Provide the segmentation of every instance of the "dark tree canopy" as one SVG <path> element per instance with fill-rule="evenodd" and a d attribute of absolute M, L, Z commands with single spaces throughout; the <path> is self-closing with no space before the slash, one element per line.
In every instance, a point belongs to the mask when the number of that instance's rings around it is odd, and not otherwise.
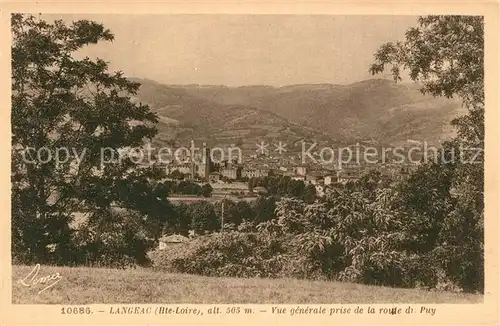
<path fill-rule="evenodd" d="M 68 226 L 73 212 L 81 212 L 88 216 L 88 225 L 100 225 L 109 215 L 110 206 L 114 204 L 140 212 L 151 218 L 159 218 L 168 203 L 159 201 L 149 180 L 158 178 L 161 174 L 157 168 L 138 169 L 136 163 L 127 157 L 111 162 L 112 158 L 118 159 L 117 150 L 142 146 L 144 141 L 155 136 L 157 132 L 153 124 L 158 121 L 147 105 L 134 104 L 130 97 L 136 94 L 140 85 L 130 81 L 120 72 L 109 73 L 107 63 L 100 59 L 93 60 L 87 57 L 80 60 L 74 58 L 75 52 L 88 45 L 113 40 L 113 34 L 102 25 L 92 21 L 82 20 L 67 24 L 60 20 L 50 23 L 30 15 L 13 14 L 12 19 L 12 142 L 13 245 L 29 259 L 42 259 L 47 256 L 47 245 L 56 244 L 56 252 L 61 249 L 69 236 Z"/>
<path fill-rule="evenodd" d="M 454 155 L 455 159 L 448 162 L 442 159 L 437 162 L 421 167 L 401 188 L 399 192 L 404 210 L 419 217 L 419 224 L 432 225 L 432 238 L 435 242 L 437 259 L 441 260 L 446 271 L 466 289 L 482 289 L 484 282 L 484 112 L 484 24 L 482 16 L 427 16 L 419 18 L 417 27 L 409 29 L 406 33 L 406 41 L 383 44 L 375 54 L 375 62 L 369 70 L 374 74 L 380 73 L 389 66 L 396 81 L 401 80 L 401 70 L 408 71 L 411 79 L 421 83 L 423 93 L 429 93 L 435 96 L 458 97 L 468 110 L 467 114 L 454 119 L 451 123 L 457 128 L 457 137 L 443 144 L 441 151 L 444 158 Z"/>

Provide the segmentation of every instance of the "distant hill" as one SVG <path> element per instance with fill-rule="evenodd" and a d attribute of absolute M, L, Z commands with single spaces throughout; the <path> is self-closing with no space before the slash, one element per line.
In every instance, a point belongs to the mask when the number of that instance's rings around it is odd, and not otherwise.
<path fill-rule="evenodd" d="M 131 80 L 142 83 L 137 97 L 132 100 L 149 105 L 154 112 L 159 116 L 159 122 L 157 126 L 160 132 L 155 140 L 155 144 L 175 146 L 184 144 L 193 139 L 199 144 L 204 141 L 210 146 L 228 145 L 233 144 L 245 149 L 255 151 L 255 144 L 262 140 L 267 141 L 285 137 L 287 142 L 296 142 L 303 139 L 330 141 L 331 137 L 312 128 L 299 125 L 269 111 L 242 104 L 225 104 L 194 95 L 188 89 L 193 86 L 169 86 L 148 80 L 131 78 Z M 200 89 L 197 85 L 194 89 Z"/>
<path fill-rule="evenodd" d="M 293 85 L 281 87 L 274 87 L 262 85 L 235 87 L 229 87 L 217 85 L 164 85 L 153 81 L 141 79 L 131 79 L 142 83 L 137 100 L 148 104 L 160 117 L 158 141 L 166 141 L 190 139 L 206 140 L 212 144 L 243 143 L 254 146 L 256 141 L 262 139 L 284 139 L 288 141 L 297 141 L 301 139 L 318 140 L 344 144 L 356 141 L 370 141 L 380 143 L 400 143 L 409 139 L 413 140 L 434 142 L 451 137 L 454 133 L 448 122 L 465 111 L 456 100 L 451 100 L 421 95 L 418 84 L 402 84 L 383 79 L 372 79 L 348 85 L 316 84 Z"/>
<path fill-rule="evenodd" d="M 384 79 L 371 79 L 348 85 L 316 84 L 292 85 L 283 87 L 255 86 L 247 86 L 230 88 L 218 86 L 190 87 L 184 89 L 191 94 L 218 103 L 247 105 L 271 112 L 296 123 L 314 128 L 331 135 L 335 138 L 350 139 L 372 139 L 384 142 L 397 142 L 408 139 L 435 141 L 449 137 L 454 133 L 449 123 L 455 116 L 465 113 L 458 101 L 439 98 L 421 94 L 418 84 L 403 84 Z"/>

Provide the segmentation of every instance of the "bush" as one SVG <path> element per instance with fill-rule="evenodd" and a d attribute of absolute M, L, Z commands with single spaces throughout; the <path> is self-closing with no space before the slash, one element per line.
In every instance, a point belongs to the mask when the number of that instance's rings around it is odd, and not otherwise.
<path fill-rule="evenodd" d="M 191 223 L 191 229 L 200 234 L 207 232 L 212 232 L 220 229 L 221 222 L 216 213 L 212 204 L 208 202 L 198 202 L 192 204 L 188 206 L 189 210 L 189 214 L 192 218 Z"/>
<path fill-rule="evenodd" d="M 154 246 L 155 242 L 149 239 L 142 218 L 135 214 L 127 212 L 111 212 L 108 217 L 100 216 L 101 222 L 94 221 L 91 219 L 75 232 L 71 243 L 73 243 L 75 248 L 72 256 L 68 263 L 71 265 L 81 265 L 120 268 L 130 267 L 138 265 L 143 266 L 149 266 L 151 262 L 146 253 Z M 105 224 L 101 221 L 106 218 L 108 219 Z"/>
<path fill-rule="evenodd" d="M 173 272 L 185 273 L 209 276 L 242 277 L 248 278 L 255 277 L 264 277 L 271 278 L 288 277 L 308 279 L 331 279 L 330 265 L 324 263 L 332 248 L 325 237 L 315 233 L 296 235 L 287 235 L 277 236 L 266 231 L 254 233 L 246 232 L 230 231 L 222 233 L 217 233 L 198 237 L 189 242 L 170 247 L 162 251 L 156 251 L 154 255 L 154 267 Z"/>
<path fill-rule="evenodd" d="M 210 197 L 212 194 L 213 189 L 211 185 L 207 183 L 208 184 L 204 184 L 201 188 L 202 195 L 205 197 Z"/>
<path fill-rule="evenodd" d="M 216 233 L 198 237 L 189 242 L 155 253 L 154 267 L 167 270 L 171 272 L 177 272 L 195 274 L 207 276 L 246 277 L 275 277 L 279 275 L 281 270 L 280 257 L 282 250 L 280 242 L 264 234 L 254 233 L 242 233 L 235 231 L 222 233 Z"/>

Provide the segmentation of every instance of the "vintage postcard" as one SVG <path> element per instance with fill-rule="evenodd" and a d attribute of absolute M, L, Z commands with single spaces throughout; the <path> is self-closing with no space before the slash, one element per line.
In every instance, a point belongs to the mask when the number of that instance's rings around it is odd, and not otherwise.
<path fill-rule="evenodd" d="M 499 274 L 498 173 L 499 5 L 494 2 L 175 2 L 38 2 L 27 3 L 1 2 L 0 85 L 2 89 L 2 188 L 0 325 L 144 324 L 193 325 L 273 324 L 440 325 L 498 325 Z"/>

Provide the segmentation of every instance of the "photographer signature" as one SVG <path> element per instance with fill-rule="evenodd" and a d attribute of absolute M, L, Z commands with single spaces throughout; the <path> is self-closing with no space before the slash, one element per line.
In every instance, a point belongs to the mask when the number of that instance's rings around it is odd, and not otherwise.
<path fill-rule="evenodd" d="M 21 286 L 30 287 L 31 285 L 44 284 L 48 285 L 37 293 L 40 294 L 44 291 L 52 287 L 60 281 L 62 277 L 59 273 L 55 273 L 42 277 L 37 277 L 40 270 L 40 264 L 36 264 L 29 274 L 23 279 L 18 280 L 17 283 L 23 285 Z"/>

